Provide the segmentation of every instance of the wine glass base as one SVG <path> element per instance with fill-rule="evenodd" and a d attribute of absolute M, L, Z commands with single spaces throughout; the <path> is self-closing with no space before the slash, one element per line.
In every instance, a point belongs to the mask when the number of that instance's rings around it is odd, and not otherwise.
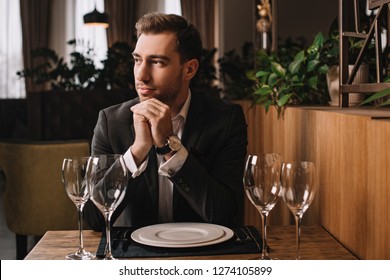
<path fill-rule="evenodd" d="M 80 251 L 82 252 L 77 252 L 68 254 L 66 257 L 66 259 L 71 260 L 91 260 L 96 259 L 96 257 L 95 253 L 84 251 Z"/>
<path fill-rule="evenodd" d="M 104 257 L 103 260 L 116 260 L 118 259 L 114 258 L 112 254 L 108 252 L 106 252 Z"/>
<path fill-rule="evenodd" d="M 112 257 L 106 257 L 102 260 L 118 260 L 116 258 Z"/>

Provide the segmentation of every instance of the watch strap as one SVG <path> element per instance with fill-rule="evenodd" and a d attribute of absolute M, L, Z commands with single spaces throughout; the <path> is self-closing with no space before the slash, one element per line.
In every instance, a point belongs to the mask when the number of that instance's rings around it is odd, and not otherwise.
<path fill-rule="evenodd" d="M 169 145 L 168 141 L 163 147 L 155 147 L 155 149 L 156 153 L 160 155 L 164 155 L 170 152 L 171 152 L 171 150 L 169 146 Z"/>

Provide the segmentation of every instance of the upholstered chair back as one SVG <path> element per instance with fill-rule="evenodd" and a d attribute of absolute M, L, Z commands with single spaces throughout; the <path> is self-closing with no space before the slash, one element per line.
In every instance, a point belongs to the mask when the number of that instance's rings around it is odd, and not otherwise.
<path fill-rule="evenodd" d="M 2 196 L 5 214 L 6 223 L 9 229 L 18 236 L 43 236 L 48 230 L 59 230 L 76 229 L 78 228 L 76 207 L 66 194 L 62 181 L 61 172 L 62 162 L 65 157 L 82 156 L 89 156 L 90 152 L 89 141 L 68 141 L 66 142 L 12 143 L 0 143 L 0 169 L 2 169 L 5 177 L 5 187 Z"/>

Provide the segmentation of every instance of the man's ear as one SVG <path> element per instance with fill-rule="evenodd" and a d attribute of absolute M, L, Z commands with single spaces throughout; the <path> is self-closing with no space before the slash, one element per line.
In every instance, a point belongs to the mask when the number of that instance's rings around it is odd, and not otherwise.
<path fill-rule="evenodd" d="M 191 59 L 185 63 L 184 72 L 184 76 L 186 80 L 191 80 L 195 75 L 198 69 L 199 65 L 199 63 L 197 59 Z"/>

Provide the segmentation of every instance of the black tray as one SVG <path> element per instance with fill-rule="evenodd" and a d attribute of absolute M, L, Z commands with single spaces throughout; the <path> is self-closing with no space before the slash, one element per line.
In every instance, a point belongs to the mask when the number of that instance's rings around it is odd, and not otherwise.
<path fill-rule="evenodd" d="M 262 243 L 260 234 L 254 226 L 247 226 L 246 227 L 236 228 L 232 228 L 235 234 L 232 238 L 224 242 L 217 244 L 199 247 L 183 248 L 164 248 L 145 245 L 138 243 L 130 238 L 131 233 L 138 228 L 113 227 L 111 230 L 112 248 L 112 253 L 115 258 L 159 257 L 191 256 L 212 255 L 235 254 L 242 254 L 261 253 Z M 96 255 L 103 259 L 106 245 L 106 237 L 103 233 Z M 240 237 L 241 241 L 237 241 L 237 235 Z M 249 236 L 251 240 L 247 237 Z"/>

